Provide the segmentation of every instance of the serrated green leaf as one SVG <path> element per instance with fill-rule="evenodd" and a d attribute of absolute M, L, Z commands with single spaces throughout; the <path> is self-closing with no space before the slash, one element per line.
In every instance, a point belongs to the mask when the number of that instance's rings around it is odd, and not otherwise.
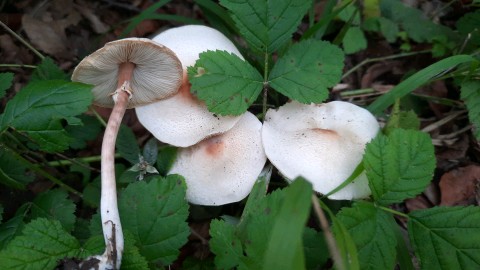
<path fill-rule="evenodd" d="M 13 81 L 14 75 L 14 74 L 10 72 L 5 72 L 7 73 L 0 73 L 0 98 L 2 98 L 5 96 L 6 92 L 11 86 Z"/>
<path fill-rule="evenodd" d="M 392 131 L 398 128 L 404 129 L 419 130 L 420 126 L 420 121 L 418 117 L 413 110 L 409 110 L 411 111 L 399 111 L 397 112 L 392 114 L 384 128 L 384 130 L 387 135 Z"/>
<path fill-rule="evenodd" d="M 323 269 L 322 266 L 328 261 L 329 257 L 328 247 L 326 243 L 322 232 L 318 232 L 311 228 L 305 227 L 303 236 L 303 240 L 305 256 L 305 261 L 306 269 Z"/>
<path fill-rule="evenodd" d="M 306 40 L 293 45 L 285 55 L 279 59 L 273 68 L 269 76 L 270 86 L 277 91 L 290 98 L 303 103 L 320 103 L 328 97 L 328 92 L 327 88 L 336 85 L 341 78 L 344 56 L 342 51 L 337 47 L 329 43 L 324 41 Z"/>
<path fill-rule="evenodd" d="M 263 79 L 259 72 L 251 65 L 234 54 L 218 50 L 216 51 L 209 51 L 201 53 L 198 59 L 193 67 L 188 67 L 188 77 L 192 85 L 191 90 L 198 98 L 204 101 L 211 112 L 221 115 L 239 115 L 245 112 L 251 104 L 255 101 L 262 89 L 263 85 Z"/>
<path fill-rule="evenodd" d="M 85 84 L 62 81 L 39 81 L 29 84 L 20 91 L 7 105 L 5 111 L 0 117 L 0 131 L 3 131 L 9 127 L 26 134 L 40 145 L 41 150 L 49 152 L 62 151 L 68 147 L 70 139 L 67 133 L 63 128 L 61 120 L 64 119 L 70 124 L 79 124 L 80 120 L 74 117 L 86 111 L 92 100 L 91 86 Z"/>
<path fill-rule="evenodd" d="M 157 157 L 156 167 L 160 175 L 164 176 L 167 175 L 173 165 L 173 164 L 176 159 L 178 148 L 171 146 L 163 146 L 159 151 Z"/>
<path fill-rule="evenodd" d="M 356 245 L 361 269 L 394 269 L 395 264 L 396 246 L 396 242 L 395 233 L 392 227 L 397 226 L 392 216 L 383 211 L 376 208 L 373 204 L 364 202 L 357 202 L 350 208 L 344 208 L 337 214 L 337 218 L 344 224 L 352 237 Z"/>
<path fill-rule="evenodd" d="M 99 208 L 101 189 L 101 180 L 99 176 L 92 181 L 86 185 L 83 191 L 83 195 L 82 199 L 88 206 L 97 208 L 98 206 Z"/>
<path fill-rule="evenodd" d="M 188 204 L 185 198 L 186 186 L 182 177 L 177 175 L 171 175 L 166 178 L 157 177 L 153 177 L 149 184 L 143 181 L 130 184 L 121 194 L 119 201 L 119 209 L 122 214 L 121 219 L 124 228 L 133 234 L 141 254 L 151 263 L 167 265 L 174 261 L 179 254 L 179 250 L 182 245 L 186 243 L 190 231 L 186 220 L 188 216 Z"/>
<path fill-rule="evenodd" d="M 56 265 L 57 261 L 65 257 L 72 257 L 77 256 L 80 245 L 75 238 L 63 230 L 62 225 L 57 220 L 50 220 L 43 218 L 39 218 L 26 225 L 21 235 L 14 238 L 5 249 L 0 251 L 0 264 L 3 269 L 53 269 Z"/>
<path fill-rule="evenodd" d="M 27 166 L 19 160 L 12 154 L 11 150 L 4 147 L 0 143 L 0 183 L 7 186 L 18 189 L 24 189 L 26 184 L 30 183 L 34 179 L 32 175 L 27 174 Z"/>
<path fill-rule="evenodd" d="M 303 233 L 305 224 L 310 213 L 311 195 L 313 191 L 311 183 L 301 178 L 296 178 L 293 182 L 286 190 L 285 197 L 280 210 L 274 221 L 270 238 L 265 255 L 265 260 L 263 265 L 263 269 L 278 269 L 282 268 L 291 269 L 305 269 L 305 260 L 303 252 Z"/>
<path fill-rule="evenodd" d="M 367 48 L 367 41 L 363 32 L 360 27 L 350 27 L 345 34 L 345 35 L 342 42 L 344 50 L 346 54 L 352 54 Z"/>
<path fill-rule="evenodd" d="M 480 207 L 471 207 L 437 207 L 429 209 L 413 211 L 409 215 L 408 228 L 410 239 L 422 269 L 480 269 Z"/>
<path fill-rule="evenodd" d="M 465 37 L 470 34 L 470 37 L 469 42 L 473 43 L 475 45 L 479 45 L 480 43 L 480 31 L 479 33 L 480 25 L 480 10 L 475 10 L 477 11 L 471 12 L 466 14 L 462 17 L 456 22 L 456 26 L 459 32 Z"/>
<path fill-rule="evenodd" d="M 209 242 L 210 248 L 213 253 L 216 254 L 215 259 L 215 265 L 217 269 L 231 269 L 239 265 L 240 260 L 243 256 L 242 244 L 239 238 L 237 237 L 235 232 L 236 230 L 235 226 L 223 221 L 217 220 L 213 220 L 210 224 L 210 233 L 211 239 Z"/>
<path fill-rule="evenodd" d="M 368 106 L 368 110 L 373 114 L 377 114 L 384 110 L 395 102 L 395 100 L 404 96 L 426 83 L 433 78 L 447 70 L 451 69 L 460 64 L 467 63 L 474 61 L 472 57 L 468 55 L 456 55 L 441 60 L 417 72 L 396 86 L 387 93 L 378 98 Z"/>
<path fill-rule="evenodd" d="M 143 157 L 146 162 L 150 164 L 155 164 L 157 159 L 158 153 L 158 148 L 157 139 L 154 137 L 153 137 L 147 141 L 144 146 L 143 151 Z"/>
<path fill-rule="evenodd" d="M 405 199 L 413 197 L 422 192 L 431 181 L 435 167 L 435 160 L 434 149 L 430 137 L 426 134 L 418 131 L 397 129 L 391 132 L 388 137 L 380 134 L 367 145 L 364 157 L 364 164 L 370 187 L 374 199 L 377 203 L 385 205 L 397 202 L 401 202 Z"/>
<path fill-rule="evenodd" d="M 48 57 L 45 57 L 42 61 L 36 68 L 32 74 L 30 81 L 30 82 L 48 80 L 69 80 L 69 79 L 68 75 L 55 64 L 52 58 Z"/>
<path fill-rule="evenodd" d="M 116 148 L 119 154 L 128 161 L 132 164 L 135 164 L 139 162 L 140 151 L 140 147 L 139 147 L 135 136 L 132 130 L 128 127 L 122 124 L 120 127 L 116 142 Z"/>
<path fill-rule="evenodd" d="M 4 249 L 7 244 L 16 236 L 19 235 L 24 226 L 23 217 L 22 215 L 18 215 L 13 217 L 7 221 L 1 224 L 0 225 L 0 250 Z"/>
<path fill-rule="evenodd" d="M 73 230 L 76 218 L 74 214 L 75 210 L 75 204 L 69 199 L 66 191 L 59 189 L 50 190 L 40 194 L 35 198 L 31 204 L 31 211 L 30 215 L 31 219 L 41 218 L 46 218 L 50 220 L 58 220 L 66 231 L 70 232 Z"/>
<path fill-rule="evenodd" d="M 461 84 L 461 98 L 464 102 L 468 110 L 468 114 L 470 122 L 474 125 L 474 134 L 478 141 L 480 141 L 480 81 L 467 81 Z"/>
<path fill-rule="evenodd" d="M 82 121 L 82 125 L 69 125 L 64 128 L 72 139 L 69 146 L 73 149 L 82 149 L 86 147 L 87 142 L 95 139 L 98 135 L 102 129 L 102 125 L 100 123 L 95 117 L 87 115 L 80 115 L 78 118 Z"/>
<path fill-rule="evenodd" d="M 391 43 L 395 42 L 397 38 L 399 30 L 398 25 L 396 24 L 392 21 L 384 17 L 377 18 L 379 23 L 380 31 L 387 41 Z"/>
<path fill-rule="evenodd" d="M 311 0 L 297 0 L 275 1 L 241 0 L 222 0 L 219 2 L 231 12 L 231 16 L 240 32 L 252 49 L 265 53 L 272 53 L 281 47 L 284 43 L 288 41 L 296 30 L 301 20 L 307 11 L 311 6 Z"/>

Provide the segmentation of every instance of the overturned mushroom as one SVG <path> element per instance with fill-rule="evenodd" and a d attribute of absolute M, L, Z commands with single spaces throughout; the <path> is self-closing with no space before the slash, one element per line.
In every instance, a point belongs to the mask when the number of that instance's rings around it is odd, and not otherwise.
<path fill-rule="evenodd" d="M 262 124 L 252 113 L 246 112 L 235 126 L 226 133 L 208 138 L 195 145 L 180 150 L 176 160 L 169 173 L 174 174 L 179 174 L 185 177 L 187 188 L 187 198 L 189 202 L 201 205 L 220 205 L 240 201 L 249 194 L 266 161 L 266 157 L 261 143 L 261 132 Z"/>
<path fill-rule="evenodd" d="M 276 110 L 271 109 L 267 112 L 262 132 L 262 139 L 267 157 L 287 179 L 292 180 L 299 176 L 303 176 L 312 183 L 316 191 L 326 194 L 338 186 L 349 177 L 357 166 L 361 162 L 366 144 L 375 137 L 379 130 L 379 125 L 374 116 L 364 109 L 350 103 L 338 101 L 328 103 L 307 105 L 296 102 L 290 102 Z M 351 199 L 368 197 L 371 193 L 364 171 L 351 183 L 339 191 L 328 197 L 332 199 Z"/>
<path fill-rule="evenodd" d="M 180 91 L 175 95 L 167 99 L 144 106 L 136 108 L 136 112 L 139 120 L 145 128 L 151 132 L 158 140 L 175 146 L 184 147 L 190 146 L 208 137 L 225 132 L 234 126 L 240 118 L 239 116 L 218 116 L 208 111 L 206 105 L 195 97 L 190 92 L 190 86 L 186 74 L 186 67 L 194 65 L 200 53 L 209 50 L 223 50 L 237 55 L 243 59 L 239 52 L 230 40 L 229 40 L 221 33 L 213 28 L 197 25 L 189 25 L 170 29 L 161 33 L 152 40 L 165 45 L 175 52 L 182 64 L 184 71 L 184 80 Z"/>
<path fill-rule="evenodd" d="M 106 247 L 105 253 L 101 256 L 95 256 L 100 260 L 98 269 L 120 269 L 124 243 L 117 203 L 116 186 L 114 166 L 114 156 L 116 139 L 120 125 L 126 109 L 152 102 L 174 95 L 178 91 L 182 78 L 181 64 L 173 52 L 161 45 L 148 39 L 140 38 L 129 38 L 108 43 L 102 48 L 83 59 L 75 69 L 72 75 L 72 81 L 77 81 L 94 85 L 92 91 L 94 95 L 94 104 L 104 107 L 113 107 L 103 138 L 101 154 L 101 197 L 100 210 L 103 230 Z"/>

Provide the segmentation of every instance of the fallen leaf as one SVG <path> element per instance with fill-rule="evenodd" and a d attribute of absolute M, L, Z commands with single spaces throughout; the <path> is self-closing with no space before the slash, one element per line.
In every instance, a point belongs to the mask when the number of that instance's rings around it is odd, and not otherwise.
<path fill-rule="evenodd" d="M 439 185 L 441 192 L 441 201 L 440 205 L 448 206 L 461 205 L 468 205 L 474 203 L 476 199 L 477 187 L 480 183 L 480 166 L 476 165 L 470 165 L 465 167 L 460 167 L 454 170 L 450 171 L 446 173 L 441 177 Z"/>
<path fill-rule="evenodd" d="M 77 11 L 78 9 L 81 14 L 81 15 L 89 21 L 91 26 L 95 33 L 101 34 L 105 33 L 109 31 L 109 27 L 104 23 L 100 20 L 98 16 L 94 14 L 94 13 L 91 9 L 81 5 L 76 5 Z"/>

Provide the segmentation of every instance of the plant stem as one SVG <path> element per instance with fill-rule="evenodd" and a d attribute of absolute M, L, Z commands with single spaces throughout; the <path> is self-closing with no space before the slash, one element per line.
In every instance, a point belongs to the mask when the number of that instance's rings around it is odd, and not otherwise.
<path fill-rule="evenodd" d="M 90 109 L 100 123 L 105 127 L 107 126 L 107 123 L 105 121 L 93 107 L 90 107 Z"/>
<path fill-rule="evenodd" d="M 407 214 L 397 211 L 387 207 L 381 206 L 377 206 L 378 208 L 383 210 L 387 212 L 393 213 L 394 214 L 408 219 L 410 217 Z"/>
<path fill-rule="evenodd" d="M 37 67 L 38 66 L 32 65 L 15 64 L 0 64 L 0 68 L 29 68 L 36 69 Z"/>
<path fill-rule="evenodd" d="M 2 22 L 0 20 L 0 26 L 1 26 L 8 32 L 12 35 L 23 44 L 27 47 L 42 60 L 46 57 L 41 54 L 41 53 L 32 46 L 25 40 L 20 36 L 17 34 L 6 25 Z"/>
<path fill-rule="evenodd" d="M 421 54 L 425 53 L 429 53 L 432 51 L 428 50 L 424 50 L 422 51 L 414 52 L 402 53 L 394 55 L 392 55 L 384 57 L 372 58 L 366 59 L 355 66 L 346 72 L 342 77 L 342 79 L 345 78 L 358 69 L 363 66 L 369 63 L 381 61 L 388 60 L 405 57 Z"/>
<path fill-rule="evenodd" d="M 67 159 L 61 160 L 51 161 L 47 163 L 47 165 L 52 167 L 63 166 L 68 166 L 74 164 L 85 163 L 89 163 L 101 161 L 101 156 L 90 156 L 92 157 L 87 157 L 71 159 Z M 115 154 L 114 158 L 119 158 L 122 156 L 119 154 Z"/>
<path fill-rule="evenodd" d="M 345 266 L 343 265 L 343 261 L 341 257 L 337 247 L 336 242 L 331 231 L 329 227 L 328 221 L 319 203 L 316 195 L 312 192 L 312 203 L 314 211 L 318 219 L 323 232 L 324 232 L 325 238 L 330 252 L 332 256 L 334 262 L 335 262 L 338 270 L 344 270 Z"/>
<path fill-rule="evenodd" d="M 269 69 L 268 56 L 269 56 L 267 52 L 265 52 L 264 59 L 264 69 L 263 88 L 263 98 L 262 115 L 262 119 L 266 118 L 265 117 L 266 112 L 267 108 L 268 88 L 268 67 Z"/>

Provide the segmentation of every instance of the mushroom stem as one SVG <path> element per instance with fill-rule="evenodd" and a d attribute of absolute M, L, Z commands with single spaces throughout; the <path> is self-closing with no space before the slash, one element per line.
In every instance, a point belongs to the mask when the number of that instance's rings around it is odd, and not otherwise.
<path fill-rule="evenodd" d="M 116 182 L 114 165 L 115 153 L 115 146 L 117 135 L 131 95 L 129 83 L 129 80 L 125 80 L 125 77 L 119 76 L 123 81 L 122 86 L 117 89 L 114 94 L 115 105 L 114 106 L 106 127 L 103 139 L 101 155 L 101 204 L 100 202 L 102 225 L 106 247 L 105 255 L 107 258 L 107 263 L 111 265 L 114 269 L 119 269 L 121 264 L 122 255 L 124 247 L 124 242 L 117 202 Z"/>

